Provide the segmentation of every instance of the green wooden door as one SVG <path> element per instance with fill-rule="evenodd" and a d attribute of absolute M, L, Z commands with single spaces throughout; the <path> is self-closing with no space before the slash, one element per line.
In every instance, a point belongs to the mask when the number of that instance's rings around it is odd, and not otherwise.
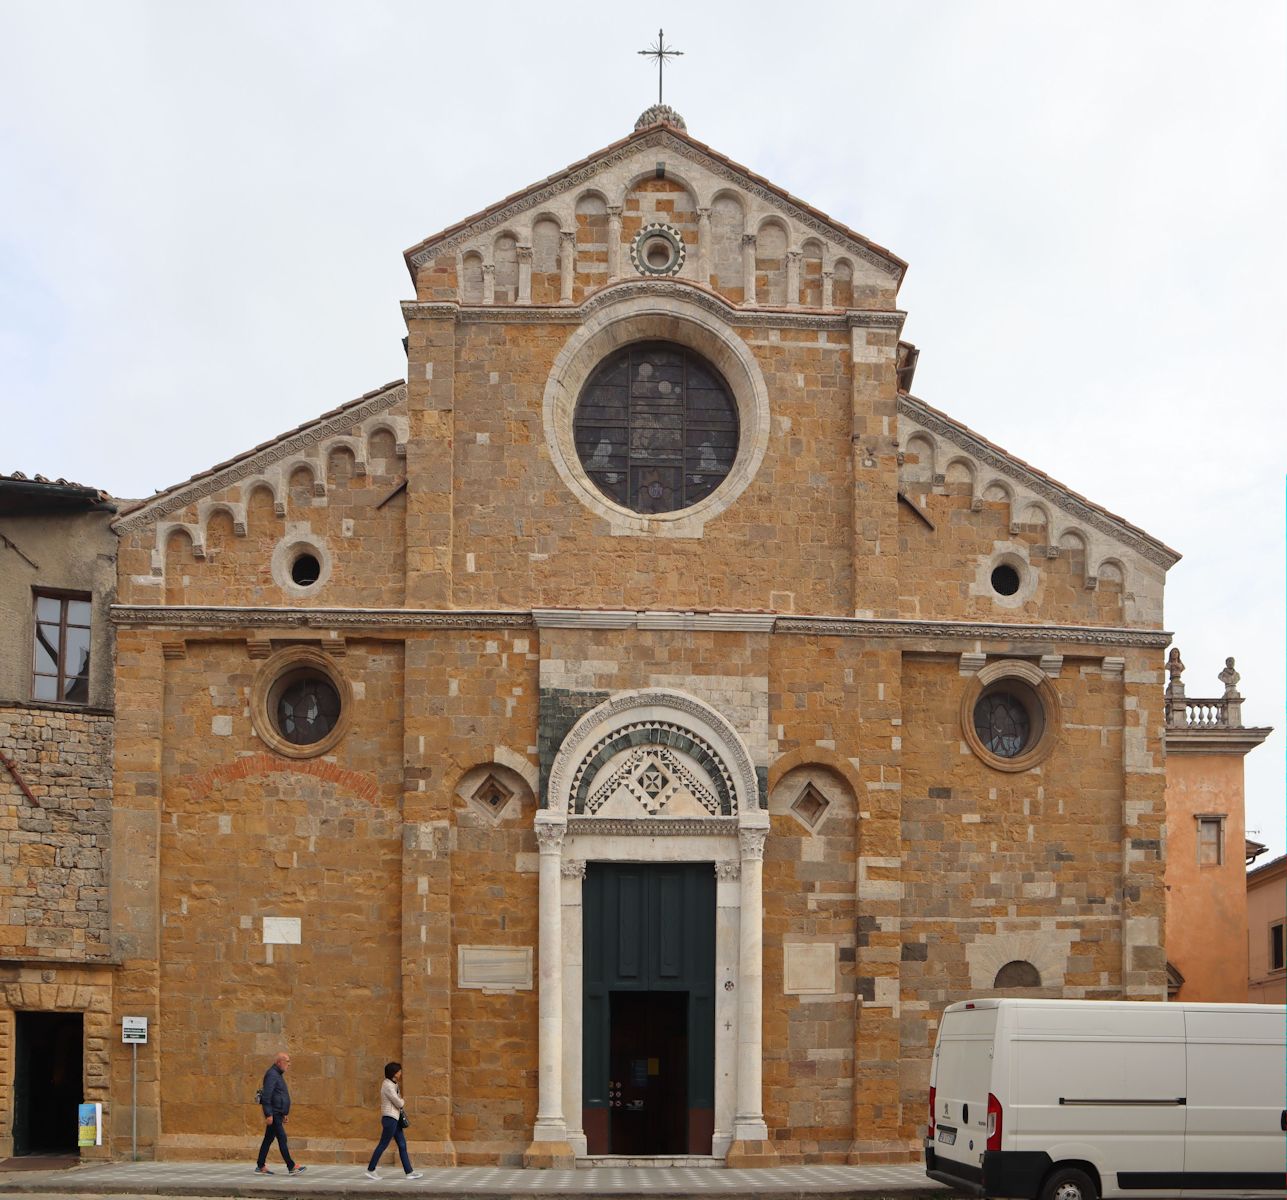
<path fill-rule="evenodd" d="M 588 864 L 583 896 L 583 1120 L 590 1154 L 710 1154 L 714 1120 L 715 876 L 711 863 L 655 864 Z M 657 994 L 652 1005 L 642 994 Z M 683 1078 L 672 1077 L 678 1063 Z"/>

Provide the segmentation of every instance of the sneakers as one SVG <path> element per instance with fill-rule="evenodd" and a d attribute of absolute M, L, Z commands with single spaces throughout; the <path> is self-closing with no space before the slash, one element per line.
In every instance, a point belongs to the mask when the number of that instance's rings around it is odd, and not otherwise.
<path fill-rule="evenodd" d="M 265 1166 L 256 1166 L 254 1173 L 258 1175 L 271 1175 L 274 1173 Z"/>
<path fill-rule="evenodd" d="M 289 1175 L 294 1176 L 302 1173 L 306 1170 L 305 1166 L 296 1164 L 296 1166 L 290 1168 L 288 1172 Z"/>
<path fill-rule="evenodd" d="M 405 1177 L 408 1181 L 423 1178 L 422 1173 L 417 1171 L 413 1171 L 406 1173 Z"/>
<path fill-rule="evenodd" d="M 368 1170 L 364 1173 L 367 1180 L 378 1181 L 382 1178 L 375 1170 Z"/>

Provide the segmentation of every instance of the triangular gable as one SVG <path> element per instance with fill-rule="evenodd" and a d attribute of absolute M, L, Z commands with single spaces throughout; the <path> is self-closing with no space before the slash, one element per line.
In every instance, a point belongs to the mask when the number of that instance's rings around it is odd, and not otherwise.
<path fill-rule="evenodd" d="M 770 201 L 800 223 L 837 243 L 901 283 L 908 264 L 889 251 L 689 135 L 670 123 L 651 124 L 550 176 L 429 237 L 403 253 L 413 279 L 417 268 L 439 257 L 455 253 L 466 241 L 488 230 L 503 226 L 517 215 L 539 207 L 552 198 L 591 181 L 599 172 L 645 149 L 663 149 L 698 164 L 749 193 Z"/>
<path fill-rule="evenodd" d="M 226 461 L 126 508 L 112 526 L 122 534 L 142 529 L 166 516 L 245 479 L 262 474 L 274 464 L 298 456 L 332 438 L 343 437 L 372 418 L 406 401 L 406 382 L 394 381 L 355 399 Z"/>
<path fill-rule="evenodd" d="M 1054 505 L 1074 520 L 1109 536 L 1165 570 L 1178 563 L 1181 554 L 1122 518 L 1090 500 L 923 401 L 904 392 L 898 396 L 899 415 L 908 423 L 943 439 L 995 473 L 1008 477 L 1030 492 Z"/>

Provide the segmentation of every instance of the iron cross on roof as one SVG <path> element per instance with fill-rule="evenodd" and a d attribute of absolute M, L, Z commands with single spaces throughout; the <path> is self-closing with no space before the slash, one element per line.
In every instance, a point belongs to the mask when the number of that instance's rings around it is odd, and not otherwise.
<path fill-rule="evenodd" d="M 658 39 L 652 47 L 636 52 L 640 55 L 655 58 L 658 66 L 658 105 L 662 104 L 663 67 L 668 59 L 684 55 L 683 52 L 667 46 L 664 42 L 664 31 L 659 29 Z"/>

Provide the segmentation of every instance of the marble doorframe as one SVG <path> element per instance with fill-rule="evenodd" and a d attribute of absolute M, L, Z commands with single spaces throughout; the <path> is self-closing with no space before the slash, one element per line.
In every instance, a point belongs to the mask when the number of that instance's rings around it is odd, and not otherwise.
<path fill-rule="evenodd" d="M 546 807 L 538 810 L 534 821 L 540 852 L 539 895 L 539 1097 L 532 1142 L 564 1143 L 579 1157 L 588 1153 L 582 1122 L 582 886 L 587 862 L 710 862 L 716 874 L 715 1100 L 713 1154 L 722 1157 L 732 1143 L 767 1140 L 762 1103 L 762 858 L 770 818 L 759 806 L 758 781 L 743 739 L 721 715 L 696 697 L 669 689 L 646 689 L 614 696 L 586 714 L 569 731 L 551 768 Z M 569 812 L 572 779 L 588 749 L 619 727 L 647 720 L 664 721 L 698 734 L 716 751 L 734 787 L 734 813 L 705 819 L 652 817 L 602 819 Z"/>

